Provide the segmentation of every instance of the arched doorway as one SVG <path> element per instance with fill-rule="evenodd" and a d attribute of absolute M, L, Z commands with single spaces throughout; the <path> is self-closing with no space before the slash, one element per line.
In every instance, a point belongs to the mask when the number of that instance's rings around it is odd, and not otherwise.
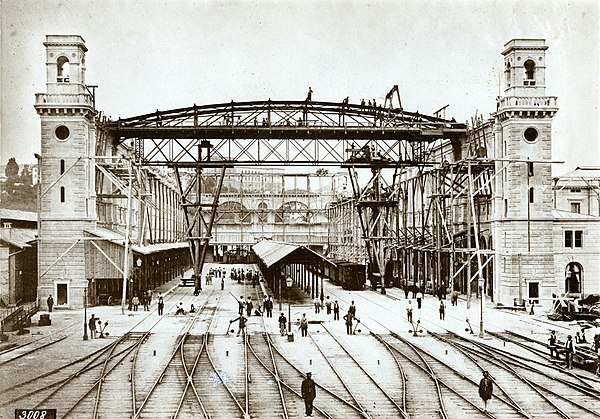
<path fill-rule="evenodd" d="M 579 263 L 575 262 L 570 262 L 565 269 L 565 293 L 581 293 L 582 267 Z"/>

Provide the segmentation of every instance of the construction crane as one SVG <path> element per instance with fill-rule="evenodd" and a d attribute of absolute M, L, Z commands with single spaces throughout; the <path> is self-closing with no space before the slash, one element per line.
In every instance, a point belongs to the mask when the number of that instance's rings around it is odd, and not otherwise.
<path fill-rule="evenodd" d="M 386 94 L 384 104 L 384 108 L 388 108 L 392 109 L 394 108 L 393 101 L 394 93 L 395 93 L 398 100 L 398 104 L 397 108 L 401 111 L 403 110 L 400 97 L 398 85 L 394 85 L 388 93 Z"/>

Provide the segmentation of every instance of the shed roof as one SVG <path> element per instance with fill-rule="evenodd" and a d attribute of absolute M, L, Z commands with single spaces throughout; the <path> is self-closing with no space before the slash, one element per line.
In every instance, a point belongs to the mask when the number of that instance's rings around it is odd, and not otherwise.
<path fill-rule="evenodd" d="M 571 212 L 557 209 L 553 209 L 552 212 L 553 219 L 557 221 L 561 220 L 584 221 L 600 221 L 600 217 L 598 216 Z"/>
<path fill-rule="evenodd" d="M 133 244 L 131 247 L 132 251 L 145 255 L 167 250 L 186 248 L 190 245 L 186 242 L 171 242 L 169 243 L 159 243 L 142 246 Z M 119 245 L 124 246 L 125 237 L 122 233 L 112 230 L 100 227 L 96 227 L 95 229 L 91 229 L 85 230 L 85 232 Z"/>
<path fill-rule="evenodd" d="M 16 228 L 12 228 L 7 231 L 2 232 L 0 229 L 0 240 L 5 242 L 13 246 L 23 249 L 27 247 L 31 247 L 30 242 L 35 241 L 37 233 L 37 229 Z"/>
<path fill-rule="evenodd" d="M 0 208 L 0 220 L 7 220 L 24 221 L 33 222 L 37 223 L 38 219 L 38 214 L 35 212 L 26 211 L 9 209 L 4 208 Z"/>
<path fill-rule="evenodd" d="M 298 245 L 267 240 L 263 240 L 252 246 L 252 249 L 256 255 L 260 258 L 267 268 L 270 268 L 276 264 L 283 261 L 308 262 L 322 261 L 335 266 L 335 264 L 330 260 L 314 251 L 302 245 Z"/>

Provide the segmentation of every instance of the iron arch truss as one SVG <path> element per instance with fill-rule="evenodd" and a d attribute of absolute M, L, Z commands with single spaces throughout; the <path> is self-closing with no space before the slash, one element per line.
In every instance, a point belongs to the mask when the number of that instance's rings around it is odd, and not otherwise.
<path fill-rule="evenodd" d="M 106 129 L 115 144 L 132 139 L 138 159 L 146 165 L 162 165 L 192 167 L 201 162 L 204 167 L 230 165 L 337 165 L 394 167 L 427 163 L 428 144 L 440 139 L 456 140 L 466 135 L 466 124 L 398 109 L 344 103 L 266 100 L 268 101 L 238 102 L 206 105 L 163 111 L 107 122 Z"/>

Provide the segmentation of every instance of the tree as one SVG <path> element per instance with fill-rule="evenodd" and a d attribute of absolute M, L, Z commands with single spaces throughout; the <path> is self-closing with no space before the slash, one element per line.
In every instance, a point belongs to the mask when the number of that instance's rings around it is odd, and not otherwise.
<path fill-rule="evenodd" d="M 37 187 L 32 184 L 32 175 L 28 165 L 24 165 L 23 169 L 19 175 L 20 166 L 14 157 L 8 160 L 5 171 L 6 179 L 3 183 L 0 194 L 1 203 L 0 207 L 10 209 L 37 212 Z"/>
<path fill-rule="evenodd" d="M 5 170 L 5 174 L 7 178 L 15 178 L 18 176 L 19 172 L 19 166 L 14 157 L 13 157 L 8 160 Z"/>
<path fill-rule="evenodd" d="M 30 166 L 26 163 L 21 171 L 20 180 L 21 184 L 28 185 L 28 186 L 32 185 L 32 174 L 30 170 Z"/>

